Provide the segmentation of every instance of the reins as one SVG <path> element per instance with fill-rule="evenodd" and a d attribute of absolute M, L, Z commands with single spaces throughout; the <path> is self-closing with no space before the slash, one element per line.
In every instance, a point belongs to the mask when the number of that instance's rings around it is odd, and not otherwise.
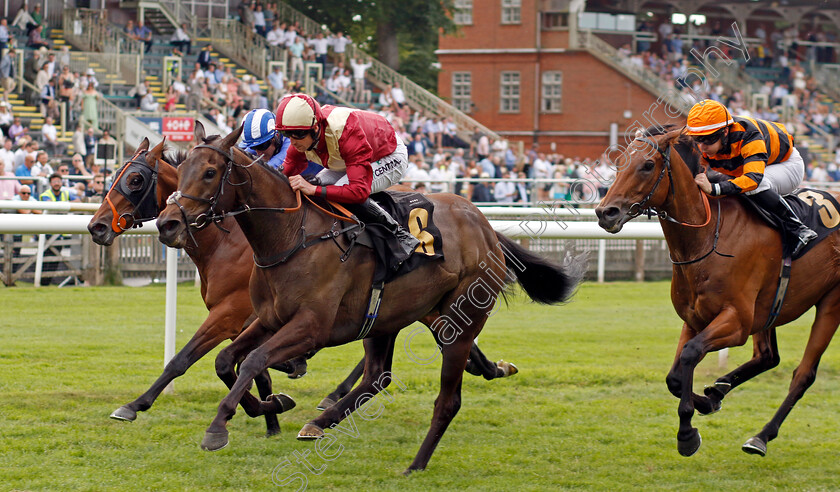
<path fill-rule="evenodd" d="M 651 190 L 644 199 L 631 205 L 627 213 L 632 218 L 636 217 L 645 213 L 650 217 L 655 215 L 661 220 L 665 220 L 685 227 L 696 228 L 706 227 L 711 221 L 711 211 L 708 197 L 703 191 L 698 189 L 704 205 L 706 220 L 701 224 L 691 224 L 674 219 L 663 210 L 657 210 L 653 207 L 646 207 L 647 203 L 653 196 L 667 171 L 671 196 L 675 198 L 675 193 L 670 161 L 671 145 L 668 145 L 664 153 L 655 141 L 647 137 L 641 137 L 637 139 L 653 147 L 663 157 L 663 165 L 659 175 Z M 717 204 L 717 216 L 712 249 L 698 258 L 684 261 L 674 261 L 669 252 L 669 260 L 675 265 L 686 265 L 698 262 L 714 253 L 723 257 L 735 257 L 732 255 L 720 253 L 716 248 L 719 240 L 721 219 L 720 202 L 718 199 Z"/>
<path fill-rule="evenodd" d="M 229 180 L 233 165 L 246 170 L 262 159 L 258 157 L 246 165 L 237 164 L 233 158 L 233 148 L 227 153 L 215 146 L 201 143 L 192 149 L 208 148 L 222 155 L 226 162 L 225 171 L 220 181 L 219 187 L 210 199 L 184 194 L 180 191 L 173 192 L 167 200 L 167 204 L 174 204 L 178 206 L 190 237 L 195 242 L 191 230 L 192 226 L 199 230 L 213 222 L 221 231 L 230 232 L 218 224 L 225 218 L 256 211 L 283 213 L 293 213 L 303 210 L 299 239 L 293 247 L 285 251 L 267 258 L 259 258 L 254 254 L 255 265 L 261 268 L 269 268 L 284 263 L 295 253 L 321 241 L 332 239 L 342 252 L 341 261 L 346 261 L 354 245 L 358 235 L 353 236 L 349 245 L 345 250 L 337 241 L 337 237 L 354 230 L 363 230 L 364 226 L 352 213 L 340 204 L 328 202 L 330 206 L 345 215 L 337 214 L 321 206 L 308 196 L 302 194 L 300 190 L 295 191 L 296 207 L 251 207 L 245 203 L 239 209 L 228 212 L 216 212 L 215 208 L 224 191 L 224 186 L 226 182 L 233 186 L 252 185 L 251 179 L 242 183 L 230 183 Z M 307 235 L 305 228 L 307 208 L 303 207 L 302 196 L 312 205 L 322 213 L 334 219 L 332 227 L 324 233 Z M 179 201 L 183 198 L 209 204 L 207 211 L 196 216 L 191 224 L 187 216 L 186 211 Z M 351 223 L 348 227 L 336 229 L 339 220 Z"/>

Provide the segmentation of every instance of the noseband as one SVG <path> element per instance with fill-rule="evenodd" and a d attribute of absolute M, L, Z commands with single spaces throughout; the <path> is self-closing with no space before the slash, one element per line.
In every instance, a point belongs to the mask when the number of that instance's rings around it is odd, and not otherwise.
<path fill-rule="evenodd" d="M 695 228 L 702 228 L 709 224 L 711 219 L 711 212 L 708 197 L 703 191 L 699 189 L 704 205 L 707 219 L 701 224 L 691 224 L 679 221 L 671 217 L 663 210 L 658 211 L 651 207 L 646 207 L 647 203 L 655 193 L 667 170 L 671 196 L 675 196 L 670 158 L 671 150 L 671 144 L 663 152 L 655 141 L 647 137 L 641 137 L 636 139 L 653 147 L 663 157 L 663 167 L 652 189 L 644 199 L 631 205 L 627 213 L 632 219 L 644 213 L 650 217 L 655 214 L 659 219 L 664 220 L 683 226 Z M 669 254 L 669 258 L 674 265 L 688 265 L 699 262 L 714 253 L 723 257 L 733 257 L 732 255 L 720 253 L 717 249 L 720 234 L 721 212 L 719 199 L 717 205 L 718 210 L 712 247 L 708 252 L 696 258 L 684 261 L 675 261 Z"/>
<path fill-rule="evenodd" d="M 638 202 L 632 204 L 629 208 L 627 214 L 631 219 L 639 216 L 643 214 L 647 214 L 649 218 L 655 214 L 661 218 L 668 217 L 666 213 L 664 217 L 662 217 L 663 212 L 656 211 L 653 207 L 647 207 L 647 204 L 657 190 L 667 170 L 671 194 L 674 195 L 674 189 L 670 161 L 671 145 L 667 146 L 665 151 L 663 152 L 657 143 L 653 140 L 647 137 L 640 137 L 635 140 L 643 142 L 653 147 L 655 151 L 661 155 L 663 160 L 663 165 L 659 175 L 652 188 L 645 198 Z"/>
<path fill-rule="evenodd" d="M 200 148 L 210 149 L 224 157 L 225 161 L 225 169 L 216 191 L 210 199 L 185 194 L 178 190 L 172 193 L 167 199 L 167 204 L 174 204 L 178 206 L 185 224 L 187 224 L 187 231 L 195 244 L 195 239 L 192 235 L 191 228 L 200 230 L 212 223 L 218 228 L 227 233 L 231 232 L 220 225 L 224 218 L 255 210 L 268 210 L 281 213 L 298 211 L 302 207 L 300 192 L 297 192 L 297 205 L 293 208 L 252 208 L 245 204 L 240 209 L 228 212 L 216 210 L 220 197 L 224 194 L 225 183 L 235 186 L 253 185 L 250 179 L 242 183 L 230 183 L 229 179 L 233 166 L 237 166 L 246 169 L 263 159 L 259 156 L 247 165 L 239 165 L 234 162 L 233 147 L 227 152 L 216 146 L 208 144 L 198 144 L 190 152 Z M 197 215 L 191 223 L 185 209 L 180 202 L 181 197 L 195 201 L 208 204 L 207 210 Z"/>
<path fill-rule="evenodd" d="M 198 230 L 202 229 L 212 222 L 220 229 L 225 232 L 229 232 L 219 224 L 226 216 L 225 212 L 219 213 L 216 212 L 216 208 L 219 198 L 224 192 L 224 186 L 228 179 L 234 163 L 232 149 L 227 153 L 218 147 L 213 145 L 205 144 L 198 144 L 189 153 L 199 148 L 208 148 L 220 154 L 225 160 L 225 170 L 216 191 L 210 199 L 206 198 L 185 194 L 178 190 L 172 193 L 167 199 L 167 204 L 174 204 L 178 206 L 180 210 L 185 223 L 189 227 L 193 227 Z M 196 216 L 191 224 L 187 216 L 186 211 L 179 201 L 180 198 L 184 198 L 199 202 L 209 204 L 207 211 Z"/>
<path fill-rule="evenodd" d="M 704 227 L 710 223 L 711 217 L 711 212 L 708 197 L 701 190 L 700 192 L 704 205 L 706 216 L 706 220 L 701 224 L 691 224 L 679 221 L 669 216 L 667 212 L 663 210 L 657 210 L 653 207 L 646 206 L 657 190 L 666 172 L 668 176 L 670 193 L 673 198 L 675 195 L 670 157 L 672 145 L 668 145 L 664 151 L 659 146 L 657 142 L 647 137 L 640 137 L 635 140 L 643 142 L 653 147 L 655 151 L 661 155 L 663 162 L 662 170 L 652 188 L 645 198 L 639 202 L 633 203 L 629 208 L 627 214 L 630 219 L 645 214 L 650 218 L 655 215 L 660 219 L 668 221 L 682 226 L 699 228 Z M 721 204 L 718 201 L 718 210 Z"/>

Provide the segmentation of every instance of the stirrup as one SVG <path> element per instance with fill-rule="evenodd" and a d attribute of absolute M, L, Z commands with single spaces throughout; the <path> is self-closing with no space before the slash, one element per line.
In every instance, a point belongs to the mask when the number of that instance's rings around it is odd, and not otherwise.
<path fill-rule="evenodd" d="M 797 235 L 797 243 L 792 252 L 792 255 L 795 256 L 813 240 L 817 238 L 818 234 L 814 231 L 807 227 L 807 230 Z"/>

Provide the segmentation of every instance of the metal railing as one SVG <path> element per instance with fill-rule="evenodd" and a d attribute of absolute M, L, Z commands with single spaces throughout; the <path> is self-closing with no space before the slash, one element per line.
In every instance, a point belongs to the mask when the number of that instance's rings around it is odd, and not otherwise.
<path fill-rule="evenodd" d="M 717 79 L 728 89 L 734 91 L 741 91 L 746 93 L 745 95 L 754 93 L 759 91 L 762 84 L 759 80 L 747 73 L 740 64 L 727 63 L 725 60 L 719 59 L 712 64 L 720 75 Z"/>
<path fill-rule="evenodd" d="M 836 101 L 840 101 L 840 64 L 816 64 L 812 73 L 817 81 L 818 89 L 828 95 Z"/>
<path fill-rule="evenodd" d="M 162 12 L 166 15 L 177 22 L 177 28 L 182 23 L 186 23 L 189 30 L 189 34 L 193 39 L 197 36 L 198 22 L 197 18 L 190 11 L 185 2 L 179 1 L 160 1 L 158 2 L 142 2 L 144 5 L 157 4 Z"/>
<path fill-rule="evenodd" d="M 123 31 L 115 28 L 108 23 L 108 15 L 107 10 L 89 9 L 64 9 L 62 23 L 65 39 L 77 48 L 87 52 L 104 52 L 122 54 L 142 55 L 144 51 L 143 43 L 131 38 Z"/>
<path fill-rule="evenodd" d="M 673 86 L 670 86 L 654 72 L 646 67 L 629 64 L 629 58 L 621 54 L 617 49 L 588 30 L 578 30 L 576 44 L 578 48 L 587 50 L 591 54 L 625 75 L 652 94 L 661 98 L 673 108 L 678 110 L 686 115 L 691 106 L 676 90 Z"/>
<path fill-rule="evenodd" d="M 242 23 L 227 19 L 212 19 L 211 24 L 211 37 L 213 46 L 243 67 L 265 81 L 270 73 L 270 61 L 286 61 L 286 49 L 269 45 L 263 37 L 247 31 Z"/>
<path fill-rule="evenodd" d="M 365 75 L 377 86 L 392 85 L 397 82 L 403 90 L 408 103 L 415 109 L 424 111 L 442 118 L 450 117 L 464 135 L 471 134 L 473 129 L 478 128 L 493 140 L 505 140 L 496 133 L 445 101 L 369 55 L 352 43 L 346 46 L 346 55 L 348 59 L 362 58 L 365 63 L 373 64 Z M 323 32 L 325 27 L 283 2 L 277 2 L 277 18 L 293 23 L 298 22 L 304 34 L 311 35 L 318 32 Z"/>

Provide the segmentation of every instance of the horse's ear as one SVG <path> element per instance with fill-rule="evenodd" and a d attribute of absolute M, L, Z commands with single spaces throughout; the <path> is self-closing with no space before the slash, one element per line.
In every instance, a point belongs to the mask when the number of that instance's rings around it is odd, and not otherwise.
<path fill-rule="evenodd" d="M 139 152 L 144 152 L 148 151 L 150 143 L 148 139 L 149 138 L 144 138 L 141 142 L 137 148 L 138 153 Z"/>
<path fill-rule="evenodd" d="M 241 124 L 239 127 L 225 137 L 220 144 L 222 150 L 226 151 L 235 146 L 236 143 L 239 139 L 243 131 L 243 127 Z"/>
<path fill-rule="evenodd" d="M 165 135 L 159 144 L 149 151 L 150 155 L 157 160 L 161 158 L 163 154 L 165 147 Z"/>
<path fill-rule="evenodd" d="M 196 143 L 200 143 L 204 141 L 206 135 L 205 133 L 205 129 L 202 123 L 198 120 L 195 121 L 194 135 Z"/>

